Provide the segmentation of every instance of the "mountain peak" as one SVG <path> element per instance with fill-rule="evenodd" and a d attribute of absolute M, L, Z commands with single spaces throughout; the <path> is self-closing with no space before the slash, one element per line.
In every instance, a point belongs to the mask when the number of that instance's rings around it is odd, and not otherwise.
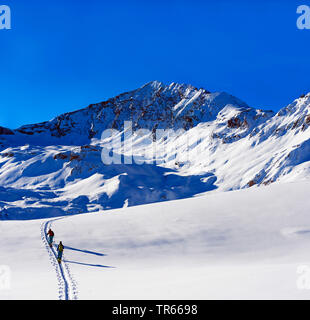
<path fill-rule="evenodd" d="M 63 143 L 75 143 L 79 141 L 87 142 L 94 137 L 99 138 L 102 132 L 106 129 L 110 128 L 122 130 L 125 121 L 132 121 L 134 131 L 141 128 L 147 129 L 152 131 L 156 129 L 181 129 L 189 130 L 200 123 L 215 120 L 221 110 L 227 106 L 240 110 L 243 108 L 251 109 L 248 105 L 239 99 L 225 92 L 220 92 L 212 93 L 202 88 L 198 89 L 191 85 L 173 82 L 167 85 L 162 82 L 156 80 L 150 82 L 135 90 L 121 94 L 104 102 L 89 105 L 88 107 L 77 111 L 63 114 L 49 121 L 38 124 L 28 125 L 18 128 L 15 132 L 29 138 L 28 140 L 32 140 L 32 136 L 42 136 L 41 140 L 45 140 L 49 137 L 63 138 Z"/>
<path fill-rule="evenodd" d="M 154 81 L 151 81 L 143 85 L 141 88 L 149 87 L 152 88 L 157 89 L 163 86 L 164 84 L 161 82 L 157 80 L 152 80 Z"/>
<path fill-rule="evenodd" d="M 183 91 L 187 90 L 196 91 L 203 91 L 209 93 L 211 93 L 203 88 L 198 89 L 190 84 L 180 83 L 176 82 L 172 82 L 168 84 L 155 80 L 150 82 L 149 82 L 142 86 L 141 88 L 149 88 L 154 90 L 158 90 L 160 89 L 168 91 L 175 91 L 179 90 Z"/>

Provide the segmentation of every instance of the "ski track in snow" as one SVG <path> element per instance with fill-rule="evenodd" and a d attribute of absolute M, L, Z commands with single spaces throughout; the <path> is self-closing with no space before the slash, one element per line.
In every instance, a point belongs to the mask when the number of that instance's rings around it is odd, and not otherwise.
<path fill-rule="evenodd" d="M 54 247 L 50 248 L 47 237 L 47 231 L 54 221 L 64 218 L 58 218 L 56 219 L 49 220 L 41 224 L 41 238 L 48 252 L 51 263 L 55 269 L 57 278 L 59 291 L 58 290 L 60 300 L 77 300 L 78 298 L 77 293 L 78 295 L 77 284 L 73 278 L 70 269 L 68 265 L 65 261 L 64 255 L 61 263 L 59 264 L 57 260 L 57 253 Z"/>

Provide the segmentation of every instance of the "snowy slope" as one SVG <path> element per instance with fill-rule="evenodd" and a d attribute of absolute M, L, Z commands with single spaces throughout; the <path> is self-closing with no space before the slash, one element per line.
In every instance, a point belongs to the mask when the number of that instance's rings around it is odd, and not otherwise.
<path fill-rule="evenodd" d="M 201 197 L 99 212 L 90 214 L 71 216 L 57 220 L 5 221 L 0 222 L 1 235 L 0 250 L 0 262 L 11 267 L 11 290 L 0 290 L 0 299 L 170 299 L 309 299 L 309 291 L 298 289 L 297 284 L 301 275 L 297 273 L 301 265 L 309 265 L 310 223 L 308 210 L 310 203 L 308 192 L 310 186 L 309 182 L 302 182 L 281 184 L 277 183 L 263 188 L 254 188 L 224 193 L 209 194 Z M 60 270 L 57 266 L 53 253 L 46 246 L 44 233 L 50 222 L 55 233 L 56 241 L 62 240 L 65 246 L 65 260 Z"/>
<path fill-rule="evenodd" d="M 174 83 L 167 85 L 154 81 L 138 89 L 74 112 L 62 115 L 44 123 L 24 126 L 15 130 L 0 128 L 0 219 L 27 219 L 51 217 L 124 207 L 191 197 L 202 193 L 234 190 L 278 182 L 298 181 L 310 178 L 310 94 L 301 97 L 277 113 L 253 109 L 237 98 L 222 92 L 213 93 L 187 85 Z M 127 160 L 133 157 L 141 162 L 106 165 L 102 162 L 101 153 L 111 141 L 109 137 L 101 138 L 102 131 L 112 128 L 118 131 L 118 137 L 126 137 L 130 131 L 124 127 L 124 121 L 132 121 L 132 135 L 124 147 L 118 144 L 114 149 L 115 154 L 124 156 Z M 162 135 L 157 134 L 157 129 L 170 129 Z"/>

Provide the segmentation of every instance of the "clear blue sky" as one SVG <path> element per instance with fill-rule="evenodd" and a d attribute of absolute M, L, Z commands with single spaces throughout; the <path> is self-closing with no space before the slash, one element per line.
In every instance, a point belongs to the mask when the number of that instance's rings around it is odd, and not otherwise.
<path fill-rule="evenodd" d="M 298 5 L 307 4 L 307 1 L 255 1 L 225 1 L 221 0 L 211 1 L 178 1 L 146 0 L 142 1 L 66 0 L 45 1 L 41 0 L 2 0 L 0 4 L 10 5 L 12 12 L 12 30 L 0 30 L 0 125 L 15 128 L 23 124 L 32 123 L 48 120 L 59 114 L 77 109 L 138 87 L 152 80 L 187 83 L 213 91 L 226 91 L 244 100 L 251 106 L 277 110 L 286 105 L 302 93 L 310 91 L 310 30 L 298 30 L 296 26 L 296 10 Z"/>

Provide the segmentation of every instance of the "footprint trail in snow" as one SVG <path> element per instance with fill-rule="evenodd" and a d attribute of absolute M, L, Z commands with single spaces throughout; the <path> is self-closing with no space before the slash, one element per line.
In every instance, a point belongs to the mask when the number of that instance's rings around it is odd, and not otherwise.
<path fill-rule="evenodd" d="M 63 261 L 59 264 L 57 260 L 57 253 L 54 247 L 50 248 L 47 238 L 47 231 L 51 226 L 53 222 L 62 218 L 57 219 L 53 219 L 42 223 L 41 228 L 41 238 L 48 252 L 51 263 L 55 270 L 58 284 L 59 291 L 58 292 L 58 296 L 60 300 L 77 300 L 78 298 L 77 293 L 78 295 L 77 284 L 73 278 L 68 264 L 64 260 L 63 256 Z"/>

